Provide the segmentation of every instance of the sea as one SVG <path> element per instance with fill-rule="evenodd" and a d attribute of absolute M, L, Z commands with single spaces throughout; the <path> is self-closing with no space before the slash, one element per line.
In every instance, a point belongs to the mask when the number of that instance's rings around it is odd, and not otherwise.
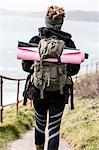
<path fill-rule="evenodd" d="M 18 41 L 29 42 L 29 41 L 34 35 L 38 35 L 38 28 L 41 27 L 45 26 L 45 22 L 44 18 L 29 17 L 5 15 L 0 15 L 0 75 L 3 75 L 8 77 L 17 78 L 25 78 L 29 74 L 22 70 L 21 60 L 17 60 L 17 51 Z M 89 54 L 89 59 L 85 60 L 83 64 L 91 63 L 93 61 L 99 60 L 99 22 L 91 22 L 73 21 L 65 20 L 63 25 L 62 30 L 71 34 L 72 36 L 72 40 L 74 41 L 77 48 L 78 49 Z M 3 80 L 3 105 L 8 104 L 14 102 L 16 102 L 16 98 L 17 84 L 15 81 L 11 81 L 4 79 Z M 20 83 L 20 92 L 19 99 L 23 99 L 22 94 L 24 87 L 25 82 Z"/>

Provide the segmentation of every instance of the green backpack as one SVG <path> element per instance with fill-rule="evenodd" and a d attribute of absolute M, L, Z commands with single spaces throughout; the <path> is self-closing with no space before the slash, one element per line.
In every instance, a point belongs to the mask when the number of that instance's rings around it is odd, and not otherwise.
<path fill-rule="evenodd" d="M 47 91 L 55 91 L 60 90 L 60 94 L 63 94 L 63 88 L 65 85 L 66 84 L 71 84 L 71 82 L 69 78 L 67 76 L 67 64 L 65 64 L 61 63 L 60 58 L 60 57 L 65 46 L 65 42 L 62 40 L 60 40 L 55 37 L 45 38 L 45 37 L 40 40 L 38 47 L 40 57 L 40 61 L 34 61 L 34 63 L 31 68 L 32 69 L 34 69 L 34 72 L 32 76 L 31 77 L 31 81 L 34 85 L 36 87 L 39 89 L 40 89 L 40 98 L 43 99 L 44 97 L 44 93 L 43 95 L 44 90 Z M 46 62 L 42 60 L 47 58 L 57 58 L 58 62 L 55 63 L 51 62 Z"/>

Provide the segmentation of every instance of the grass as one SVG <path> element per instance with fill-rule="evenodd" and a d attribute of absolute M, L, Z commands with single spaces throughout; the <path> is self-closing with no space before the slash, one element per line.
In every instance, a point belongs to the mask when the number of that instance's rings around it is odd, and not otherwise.
<path fill-rule="evenodd" d="M 16 112 L 16 108 L 14 107 L 9 108 L 9 109 L 4 112 L 4 120 L 3 122 L 0 126 L 0 150 L 1 150 L 5 149 L 8 143 L 12 141 L 21 137 L 22 135 L 23 134 L 28 130 L 32 128 L 34 123 L 34 115 L 33 108 L 32 108 L 29 106 L 20 106 L 19 110 L 19 114 L 17 117 Z"/>
<path fill-rule="evenodd" d="M 66 112 L 66 113 L 63 118 L 61 130 L 62 139 L 63 137 L 71 146 L 72 150 L 99 150 L 99 102 L 98 104 L 99 99 L 93 99 L 95 100 L 89 99 L 84 99 L 82 100 L 76 100 L 75 105 L 75 110 L 70 111 Z"/>

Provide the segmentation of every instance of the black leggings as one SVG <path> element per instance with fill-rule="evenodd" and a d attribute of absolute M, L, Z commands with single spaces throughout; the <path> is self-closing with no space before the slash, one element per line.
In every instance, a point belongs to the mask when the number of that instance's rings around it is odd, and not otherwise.
<path fill-rule="evenodd" d="M 47 119 L 47 111 L 49 111 L 49 115 L 48 130 L 49 134 L 48 145 L 48 150 L 58 150 L 59 144 L 60 127 L 61 120 L 65 104 L 58 104 L 46 103 L 41 100 L 42 101 L 36 101 L 32 102 L 34 103 L 35 114 L 36 118 L 35 133 L 35 143 L 36 145 L 40 145 L 45 143 L 45 130 Z"/>

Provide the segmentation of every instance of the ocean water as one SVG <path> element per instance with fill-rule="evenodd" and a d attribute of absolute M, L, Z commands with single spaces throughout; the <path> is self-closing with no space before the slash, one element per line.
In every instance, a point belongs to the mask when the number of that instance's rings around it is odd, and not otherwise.
<path fill-rule="evenodd" d="M 22 41 L 27 42 L 29 41 L 31 37 L 38 34 L 38 28 L 46 25 L 44 23 L 44 18 L 38 18 L 15 16 L 0 16 L 0 75 L 4 75 L 10 77 L 16 78 L 20 77 L 22 78 L 26 77 L 28 73 L 24 72 L 22 69 L 21 64 L 21 60 L 17 60 L 16 53 L 17 55 L 17 49 L 18 41 Z M 75 44 L 77 48 L 89 54 L 89 59 L 84 62 L 84 64 L 89 63 L 91 62 L 99 59 L 99 23 L 95 22 L 89 22 L 69 21 L 65 20 L 62 30 L 71 34 L 72 36 L 72 40 L 75 41 Z M 4 104 L 6 104 L 10 102 L 14 102 L 16 99 L 16 82 L 14 81 L 10 81 L 4 80 L 4 84 L 3 97 Z M 24 86 L 24 81 L 21 86 L 20 100 L 22 97 L 22 93 Z"/>

